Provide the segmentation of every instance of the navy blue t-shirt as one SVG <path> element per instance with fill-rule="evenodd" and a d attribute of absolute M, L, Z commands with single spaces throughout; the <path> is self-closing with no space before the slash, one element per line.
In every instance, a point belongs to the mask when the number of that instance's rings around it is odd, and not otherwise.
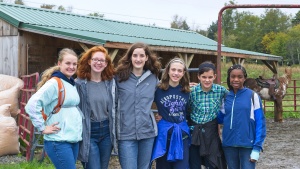
<path fill-rule="evenodd" d="M 190 92 L 185 92 L 181 91 L 181 85 L 179 85 L 175 87 L 169 86 L 169 90 L 163 90 L 159 88 L 158 87 L 155 93 L 155 97 L 154 101 L 156 104 L 159 113 L 162 117 L 165 120 L 174 123 L 179 123 L 185 120 L 186 120 L 186 114 L 188 105 L 189 97 Z"/>

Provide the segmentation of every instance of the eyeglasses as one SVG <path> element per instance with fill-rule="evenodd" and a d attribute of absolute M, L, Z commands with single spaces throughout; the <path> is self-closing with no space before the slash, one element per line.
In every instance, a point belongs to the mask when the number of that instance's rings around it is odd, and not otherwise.
<path fill-rule="evenodd" d="M 94 62 L 98 63 L 99 61 L 101 64 L 106 63 L 106 60 L 94 59 L 93 57 L 91 60 Z"/>

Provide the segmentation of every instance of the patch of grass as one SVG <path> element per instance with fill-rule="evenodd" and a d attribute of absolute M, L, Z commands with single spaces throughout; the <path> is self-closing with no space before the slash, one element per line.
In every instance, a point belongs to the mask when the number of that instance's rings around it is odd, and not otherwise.
<path fill-rule="evenodd" d="M 41 163 L 36 160 L 31 161 L 33 162 L 23 162 L 19 163 L 15 164 L 17 163 L 4 164 L 0 164 L 0 169 L 55 169 L 55 168 L 52 163 L 47 162 L 43 162 Z"/>

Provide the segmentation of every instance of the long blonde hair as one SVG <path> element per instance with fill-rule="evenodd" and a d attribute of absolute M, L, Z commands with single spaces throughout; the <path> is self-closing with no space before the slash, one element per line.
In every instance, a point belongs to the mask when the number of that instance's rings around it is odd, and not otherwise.
<path fill-rule="evenodd" d="M 40 81 L 37 85 L 37 90 L 38 90 L 50 79 L 52 74 L 53 74 L 54 71 L 56 71 L 60 70 L 60 67 L 57 65 L 54 66 L 49 68 L 44 71 L 43 73 Z M 77 54 L 71 49 L 67 48 L 64 48 L 59 52 L 58 57 L 58 61 L 61 62 L 62 62 L 64 57 L 66 54 L 70 54 L 76 56 L 77 58 Z"/>
<path fill-rule="evenodd" d="M 169 86 L 169 79 L 170 81 L 169 73 L 171 65 L 171 64 L 176 62 L 181 63 L 184 67 L 184 74 L 179 83 L 182 87 L 181 91 L 186 92 L 190 92 L 190 88 L 189 84 L 190 80 L 189 79 L 189 74 L 186 65 L 182 59 L 178 58 L 175 57 L 174 59 L 170 60 L 167 64 L 165 69 L 162 75 L 162 77 L 160 83 L 158 84 L 158 88 L 165 90 L 168 90 Z"/>

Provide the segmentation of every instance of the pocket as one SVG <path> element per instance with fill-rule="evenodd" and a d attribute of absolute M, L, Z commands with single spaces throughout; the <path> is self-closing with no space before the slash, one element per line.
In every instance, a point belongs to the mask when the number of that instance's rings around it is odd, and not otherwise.
<path fill-rule="evenodd" d="M 198 101 L 193 101 L 192 105 L 194 110 L 194 111 L 192 112 L 197 113 L 205 112 L 205 106 L 202 102 Z"/>

